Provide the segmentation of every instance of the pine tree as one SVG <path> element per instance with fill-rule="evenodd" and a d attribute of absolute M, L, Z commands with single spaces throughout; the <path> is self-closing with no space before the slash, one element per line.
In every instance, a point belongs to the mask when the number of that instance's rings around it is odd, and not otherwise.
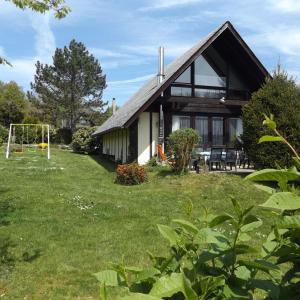
<path fill-rule="evenodd" d="M 61 49 L 56 49 L 53 59 L 53 65 L 42 64 L 38 61 L 36 64 L 36 73 L 34 81 L 31 85 L 32 89 L 36 92 L 40 101 L 40 106 L 51 119 L 53 124 L 63 120 L 67 122 L 67 127 L 74 131 L 76 125 L 81 118 L 86 118 L 87 114 L 92 114 L 96 111 L 101 111 L 106 104 L 102 100 L 102 95 L 103 91 L 106 86 L 106 79 L 102 72 L 99 62 L 88 51 L 83 43 L 72 40 L 68 46 Z"/>

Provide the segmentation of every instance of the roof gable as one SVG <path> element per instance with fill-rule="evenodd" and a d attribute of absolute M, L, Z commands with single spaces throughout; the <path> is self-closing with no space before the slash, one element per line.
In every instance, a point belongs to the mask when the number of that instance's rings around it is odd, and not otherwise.
<path fill-rule="evenodd" d="M 141 112 L 148 108 L 166 88 L 204 51 L 225 31 L 228 30 L 233 34 L 235 38 L 253 61 L 264 77 L 269 76 L 268 72 L 240 36 L 231 23 L 227 21 L 213 32 L 209 34 L 203 39 L 177 59 L 167 66 L 164 79 L 159 85 L 156 76 L 155 76 L 143 85 L 120 109 L 95 131 L 94 135 L 101 134 L 120 128 L 128 128 Z"/>

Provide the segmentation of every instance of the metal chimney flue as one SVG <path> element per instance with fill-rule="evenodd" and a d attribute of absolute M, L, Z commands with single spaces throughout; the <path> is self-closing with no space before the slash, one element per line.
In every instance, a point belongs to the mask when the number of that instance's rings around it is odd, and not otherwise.
<path fill-rule="evenodd" d="M 159 55 L 158 58 L 159 58 L 158 61 L 158 74 L 157 76 L 158 80 L 158 84 L 160 84 L 163 80 L 165 76 L 164 71 L 164 47 L 162 47 L 160 46 L 158 50 Z"/>
<path fill-rule="evenodd" d="M 112 100 L 112 114 L 114 115 L 116 111 L 116 100 L 114 97 Z"/>

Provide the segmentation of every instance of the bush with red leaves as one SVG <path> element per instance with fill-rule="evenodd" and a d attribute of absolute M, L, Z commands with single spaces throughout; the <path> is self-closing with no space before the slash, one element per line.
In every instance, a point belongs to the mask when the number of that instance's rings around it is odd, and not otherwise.
<path fill-rule="evenodd" d="M 120 184 L 127 185 L 134 185 L 142 183 L 146 181 L 147 181 L 147 174 L 143 166 L 140 166 L 136 163 L 132 163 L 130 164 L 126 164 L 118 165 L 116 172 L 117 174 L 115 182 Z"/>

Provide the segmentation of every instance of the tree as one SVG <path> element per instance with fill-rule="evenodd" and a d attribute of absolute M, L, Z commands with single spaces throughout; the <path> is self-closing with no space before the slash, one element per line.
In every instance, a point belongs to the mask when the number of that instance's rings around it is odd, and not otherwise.
<path fill-rule="evenodd" d="M 65 0 L 7 0 L 5 1 L 9 1 L 13 3 L 18 7 L 23 10 L 27 8 L 40 13 L 45 13 L 50 10 L 54 11 L 54 13 L 55 17 L 59 19 L 63 18 L 71 11 L 69 7 L 65 5 L 64 6 Z M 12 66 L 9 61 L 2 57 L 0 57 L 0 64 Z"/>
<path fill-rule="evenodd" d="M 28 8 L 34 11 L 41 13 L 45 13 L 50 10 L 54 11 L 54 13 L 55 17 L 59 19 L 63 18 L 70 12 L 70 8 L 67 6 L 63 4 L 65 4 L 65 0 L 5 0 L 11 2 L 21 9 L 26 9 Z"/>
<path fill-rule="evenodd" d="M 68 126 L 73 132 L 79 120 L 96 111 L 101 111 L 106 104 L 101 100 L 103 91 L 106 86 L 106 79 L 102 72 L 99 62 L 88 51 L 83 43 L 72 40 L 67 48 L 66 46 L 62 49 L 56 49 L 53 59 L 53 65 L 43 65 L 38 61 L 36 65 L 36 73 L 34 81 L 31 85 L 32 89 L 37 93 L 40 100 L 40 106 L 51 115 L 52 123 L 56 123 L 59 120 L 65 120 Z"/>
<path fill-rule="evenodd" d="M 8 127 L 12 123 L 18 123 L 22 121 L 24 117 L 24 114 L 26 106 L 26 98 L 24 93 L 21 89 L 15 82 L 3 83 L 0 82 L 0 122 L 3 126 Z"/>
<path fill-rule="evenodd" d="M 264 114 L 269 115 L 273 115 L 277 122 L 278 131 L 285 132 L 285 136 L 296 148 L 300 148 L 300 90 L 293 79 L 289 77 L 287 73 L 282 71 L 279 66 L 273 75 L 273 79 L 267 78 L 265 83 L 260 90 L 253 94 L 250 103 L 243 108 L 243 120 L 244 132 L 242 138 L 245 150 L 256 168 L 279 167 L 288 167 L 293 165 L 293 159 L 291 154 L 287 149 L 285 145 L 276 145 L 275 143 L 265 144 L 257 144 L 259 139 L 262 135 L 268 135 L 270 130 L 262 125 L 264 118 Z"/>

